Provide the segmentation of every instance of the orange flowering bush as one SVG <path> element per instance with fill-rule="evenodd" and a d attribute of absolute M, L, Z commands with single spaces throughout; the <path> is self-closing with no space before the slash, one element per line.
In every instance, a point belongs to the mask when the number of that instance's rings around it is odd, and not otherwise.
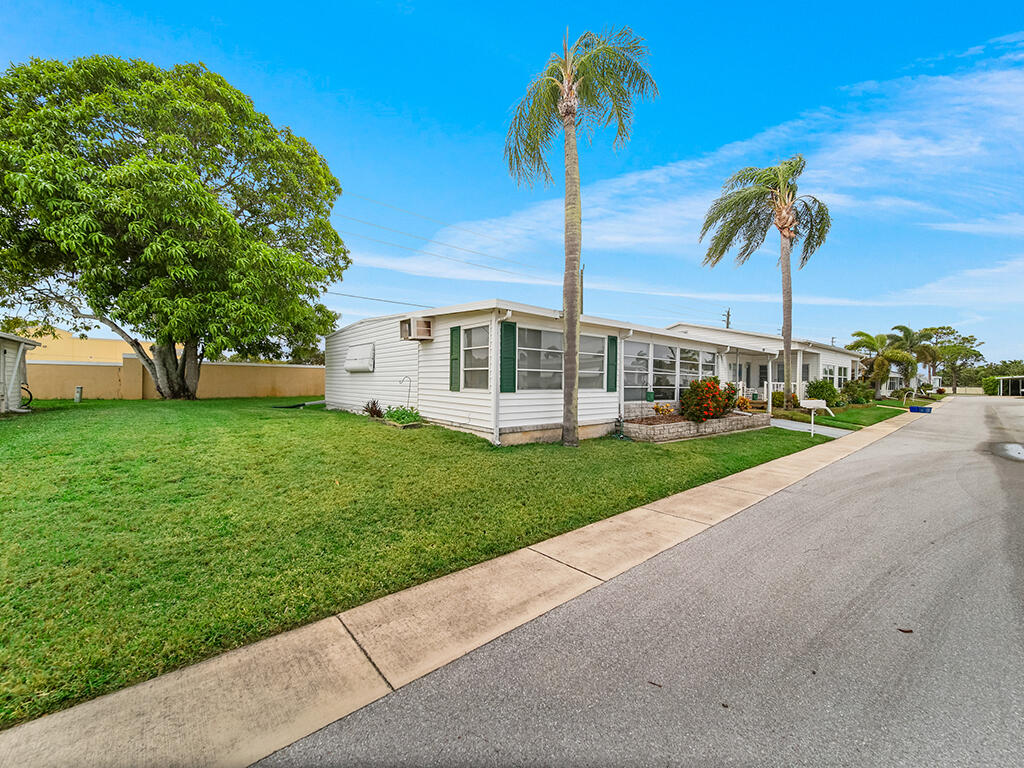
<path fill-rule="evenodd" d="M 734 384 L 729 383 L 722 387 L 717 377 L 692 382 L 688 388 L 682 393 L 680 413 L 689 420 L 701 423 L 709 419 L 720 418 L 734 409 L 737 401 L 737 389 Z"/>

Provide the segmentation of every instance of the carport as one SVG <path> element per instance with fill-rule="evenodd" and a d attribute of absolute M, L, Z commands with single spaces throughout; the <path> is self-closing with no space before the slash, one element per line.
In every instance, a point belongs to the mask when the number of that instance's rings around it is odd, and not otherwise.
<path fill-rule="evenodd" d="M 1024 395 L 1024 375 L 1017 375 L 1015 376 L 1003 376 L 997 377 L 999 384 L 998 395 L 1009 396 L 1020 396 Z"/>

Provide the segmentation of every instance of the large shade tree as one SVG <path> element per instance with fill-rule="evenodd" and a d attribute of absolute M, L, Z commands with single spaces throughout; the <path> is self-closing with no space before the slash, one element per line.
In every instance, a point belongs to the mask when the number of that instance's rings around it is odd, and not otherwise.
<path fill-rule="evenodd" d="M 569 446 L 578 445 L 578 369 L 579 321 L 581 310 L 581 279 L 582 215 L 577 137 L 581 128 L 586 135 L 596 127 L 614 123 L 616 130 L 615 145 L 625 144 L 631 133 L 634 98 L 654 98 L 658 88 L 644 65 L 648 51 L 643 39 L 626 27 L 601 34 L 586 32 L 570 45 L 567 31 L 561 53 L 552 53 L 544 70 L 535 77 L 515 110 L 506 140 L 505 158 L 512 176 L 519 182 L 531 183 L 538 179 L 550 184 L 552 177 L 545 155 L 559 134 L 563 136 L 565 165 L 563 315 L 563 403 L 562 444 Z"/>
<path fill-rule="evenodd" d="M 936 351 L 943 368 L 944 377 L 948 376 L 954 393 L 956 393 L 961 378 L 972 369 L 984 361 L 984 355 L 978 348 L 984 344 L 973 335 L 962 334 L 951 326 L 939 326 L 926 329 L 931 334 Z"/>
<path fill-rule="evenodd" d="M 336 316 L 318 300 L 328 283 L 340 278 L 349 261 L 345 246 L 328 220 L 341 186 L 313 145 L 255 110 L 251 99 L 199 63 L 164 69 L 143 61 L 96 56 L 65 62 L 36 59 L 9 67 L 0 77 L 0 315 L 29 317 L 44 327 L 59 322 L 80 330 L 104 324 L 133 346 L 164 398 L 194 398 L 202 360 L 230 349 L 247 356 L 277 357 L 287 348 L 307 348 L 332 327 Z M 148 350 L 139 338 L 155 340 Z"/>
<path fill-rule="evenodd" d="M 806 162 L 800 154 L 775 166 L 766 168 L 746 167 L 737 172 L 723 184 L 723 194 L 714 201 L 708 210 L 700 235 L 700 240 L 713 231 L 703 263 L 714 268 L 732 248 L 737 248 L 736 265 L 742 265 L 760 248 L 772 226 L 780 233 L 780 250 L 779 265 L 781 274 L 783 315 L 782 330 L 784 353 L 784 401 L 789 408 L 793 381 L 792 350 L 792 294 L 791 253 L 795 243 L 802 241 L 799 268 L 803 268 L 817 249 L 823 245 L 831 226 L 830 214 L 826 205 L 812 195 L 798 195 L 797 180 L 804 170 Z"/>

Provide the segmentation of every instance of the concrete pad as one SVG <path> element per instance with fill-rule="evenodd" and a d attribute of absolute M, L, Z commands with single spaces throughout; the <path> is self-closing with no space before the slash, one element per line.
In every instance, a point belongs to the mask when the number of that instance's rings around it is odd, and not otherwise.
<path fill-rule="evenodd" d="M 649 504 L 647 508 L 669 515 L 685 518 L 709 525 L 713 525 L 764 499 L 766 495 L 718 486 L 702 485 Z"/>
<path fill-rule="evenodd" d="M 775 493 L 806 477 L 809 472 L 802 469 L 768 469 L 760 467 L 755 467 L 707 484 L 714 487 L 723 487 L 767 496 Z"/>
<path fill-rule="evenodd" d="M 390 683 L 397 688 L 432 671 L 601 583 L 599 579 L 581 572 L 530 549 L 523 549 L 385 597 L 342 613 L 340 617 Z"/>
<path fill-rule="evenodd" d="M 147 766 L 246 766 L 387 694 L 390 690 L 335 616 L 271 638 L 0 733 L 0 766 L 102 766 L 132 768 Z"/>
<path fill-rule="evenodd" d="M 613 577 L 706 529 L 709 525 L 643 508 L 637 508 L 534 545 L 529 548 L 605 580 Z"/>

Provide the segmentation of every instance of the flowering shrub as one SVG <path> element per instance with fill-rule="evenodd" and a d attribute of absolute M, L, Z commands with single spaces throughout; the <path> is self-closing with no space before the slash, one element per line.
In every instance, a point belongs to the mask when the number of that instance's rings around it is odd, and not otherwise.
<path fill-rule="evenodd" d="M 689 420 L 701 423 L 709 419 L 720 418 L 734 409 L 737 401 L 737 390 L 734 384 L 730 383 L 721 388 L 717 376 L 707 379 L 693 382 L 681 395 L 680 412 Z"/>
<path fill-rule="evenodd" d="M 667 416 L 675 414 L 676 411 L 674 405 L 670 403 L 657 403 L 653 405 L 654 413 L 660 416 Z"/>
<path fill-rule="evenodd" d="M 752 401 L 748 398 L 744 396 L 737 397 L 736 405 L 736 409 L 742 411 L 749 412 L 752 408 Z"/>

